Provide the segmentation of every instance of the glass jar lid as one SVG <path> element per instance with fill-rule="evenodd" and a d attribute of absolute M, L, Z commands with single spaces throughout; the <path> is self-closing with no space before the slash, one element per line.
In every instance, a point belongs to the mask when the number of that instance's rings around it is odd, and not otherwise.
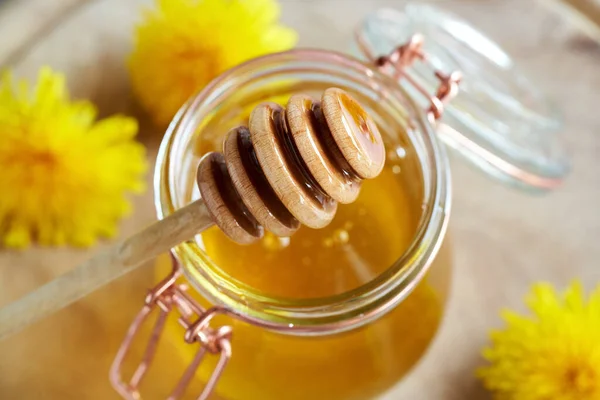
<path fill-rule="evenodd" d="M 559 186 L 569 170 L 569 163 L 560 139 L 563 125 L 559 112 L 534 84 L 518 70 L 510 56 L 495 43 L 464 21 L 453 15 L 432 6 L 411 4 L 402 11 L 385 8 L 368 14 L 356 31 L 355 50 L 361 58 L 393 68 L 392 73 L 406 90 L 431 111 L 435 105 L 425 93 L 439 94 L 450 81 L 460 81 L 458 91 L 452 101 L 443 105 L 443 113 L 432 112 L 439 138 L 471 162 L 492 176 L 517 187 L 535 192 L 549 191 Z M 413 54 L 407 58 L 403 51 L 407 45 Z"/>

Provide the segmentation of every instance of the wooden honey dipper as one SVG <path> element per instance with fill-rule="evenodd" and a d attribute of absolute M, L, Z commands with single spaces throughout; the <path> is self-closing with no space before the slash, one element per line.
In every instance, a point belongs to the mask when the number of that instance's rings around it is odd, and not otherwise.
<path fill-rule="evenodd" d="M 360 105 L 345 92 L 336 88 L 325 90 L 320 103 L 305 95 L 293 95 L 285 108 L 273 103 L 261 104 L 252 111 L 248 127 L 241 126 L 230 131 L 225 140 L 223 153 L 209 153 L 201 160 L 197 174 L 200 193 L 212 218 L 222 231 L 236 242 L 246 244 L 262 237 L 263 227 L 278 236 L 289 236 L 302 224 L 317 229 L 325 226 L 333 219 L 338 203 L 349 203 L 355 200 L 359 192 L 361 180 L 375 177 L 381 172 L 385 159 L 385 150 L 377 126 Z"/>
<path fill-rule="evenodd" d="M 225 139 L 223 153 L 212 152 L 205 155 L 198 165 L 197 176 L 200 198 L 125 240 L 96 255 L 91 259 L 0 310 L 0 338 L 11 334 L 49 314 L 66 306 L 155 257 L 165 252 L 215 224 L 232 240 L 241 244 L 248 244 L 262 237 L 265 229 L 279 236 L 289 236 L 303 224 L 311 228 L 323 228 L 333 219 L 338 203 L 351 203 L 358 195 L 362 180 L 376 177 L 382 170 L 385 160 L 385 150 L 380 133 L 375 123 L 359 103 L 343 90 L 330 87 L 324 92 L 320 103 L 302 94 L 292 96 L 285 109 L 275 103 L 263 103 L 252 111 L 248 127 L 240 126 L 230 131 Z"/>

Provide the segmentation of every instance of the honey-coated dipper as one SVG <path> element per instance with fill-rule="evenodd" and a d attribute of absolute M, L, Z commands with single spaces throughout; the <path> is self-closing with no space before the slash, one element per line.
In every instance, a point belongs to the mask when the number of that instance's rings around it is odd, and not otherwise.
<path fill-rule="evenodd" d="M 302 224 L 316 229 L 325 227 L 333 218 L 338 203 L 351 203 L 358 195 L 362 180 L 376 177 L 382 170 L 385 159 L 385 150 L 379 130 L 373 120 L 355 99 L 340 88 L 328 88 L 323 94 L 320 102 L 314 101 L 308 96 L 299 94 L 291 97 L 285 109 L 274 103 L 263 103 L 252 110 L 248 127 L 240 126 L 230 131 L 226 137 L 222 153 L 212 152 L 205 155 L 200 162 L 196 173 L 201 198 L 176 211 L 172 214 L 108 249 L 22 298 L 0 310 L 0 339 L 70 304 L 164 252 L 191 238 L 215 224 L 232 240 L 241 244 L 248 244 L 261 238 L 265 229 L 278 236 L 290 236 Z"/>

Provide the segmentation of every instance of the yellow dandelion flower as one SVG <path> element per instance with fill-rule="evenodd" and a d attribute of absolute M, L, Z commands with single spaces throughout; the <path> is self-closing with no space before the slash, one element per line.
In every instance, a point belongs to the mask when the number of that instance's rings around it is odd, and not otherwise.
<path fill-rule="evenodd" d="M 0 203 L 0 243 L 8 247 L 25 247 L 33 241 L 43 245 L 58 245 L 67 244 L 85 246 L 93 244 L 97 237 L 110 237 L 115 233 L 118 220 L 128 212 L 130 205 L 124 195 L 128 192 L 140 192 L 144 185 L 142 178 L 146 168 L 144 147 L 133 139 L 137 132 L 137 124 L 134 119 L 122 116 L 115 116 L 95 122 L 97 110 L 89 101 L 71 101 L 68 96 L 64 76 L 46 67 L 40 70 L 35 89 L 23 80 L 15 84 L 10 72 L 4 72 L 0 78 Z"/>
<path fill-rule="evenodd" d="M 183 104 L 196 92 L 225 70 L 255 57 L 289 49 L 295 45 L 298 36 L 294 31 L 278 23 L 279 5 L 275 0 L 157 0 L 157 9 L 145 13 L 145 19 L 136 29 L 134 48 L 129 61 L 129 66 L 133 89 L 142 104 L 158 124 L 167 124 Z"/>
<path fill-rule="evenodd" d="M 477 373 L 487 388 L 495 393 L 495 398 L 501 400 L 600 400 L 600 285 L 586 299 L 580 282 L 573 282 L 562 295 L 558 295 L 550 284 L 536 284 L 527 299 L 527 303 L 534 315 L 528 318 L 506 310 L 502 315 L 508 325 L 504 330 L 491 333 L 492 346 L 484 350 L 483 355 L 490 364 L 480 369 Z"/>

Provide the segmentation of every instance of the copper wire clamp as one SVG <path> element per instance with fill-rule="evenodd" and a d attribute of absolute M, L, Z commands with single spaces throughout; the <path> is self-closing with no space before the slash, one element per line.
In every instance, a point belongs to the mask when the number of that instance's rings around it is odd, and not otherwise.
<path fill-rule="evenodd" d="M 218 362 L 202 392 L 197 399 L 204 400 L 208 398 L 215 386 L 231 356 L 231 346 L 230 342 L 232 333 L 231 327 L 225 325 L 215 329 L 209 326 L 211 319 L 222 311 L 217 307 L 205 310 L 188 294 L 186 285 L 180 284 L 176 282 L 181 273 L 180 267 L 173 257 L 173 269 L 170 275 L 149 292 L 145 300 L 144 305 L 132 323 L 110 369 L 109 377 L 113 386 L 124 399 L 131 400 L 137 400 L 141 399 L 139 388 L 142 381 L 153 361 L 168 316 L 172 312 L 178 314 L 178 321 L 185 331 L 183 336 L 186 343 L 191 344 L 197 343 L 199 347 L 192 361 L 186 369 L 176 386 L 167 399 L 176 400 L 182 397 L 207 353 L 212 355 L 219 356 Z M 129 381 L 125 382 L 121 376 L 121 368 L 135 338 L 148 318 L 155 310 L 159 313 L 146 346 L 142 359 Z"/>
<path fill-rule="evenodd" d="M 459 84 L 462 79 L 462 74 L 458 71 L 454 71 L 449 74 L 440 70 L 434 69 L 434 74 L 440 83 L 436 92 L 434 95 L 429 94 L 425 88 L 410 74 L 409 67 L 418 61 L 430 64 L 427 55 L 423 50 L 423 43 L 424 39 L 422 35 L 416 34 L 411 37 L 408 42 L 396 48 L 388 55 L 375 58 L 366 44 L 365 39 L 359 34 L 357 37 L 357 42 L 365 55 L 383 72 L 391 68 L 390 74 L 395 80 L 404 79 L 420 93 L 428 99 L 430 105 L 427 111 L 430 116 L 435 120 L 440 119 L 444 111 L 444 104 L 450 101 L 458 94 Z"/>

